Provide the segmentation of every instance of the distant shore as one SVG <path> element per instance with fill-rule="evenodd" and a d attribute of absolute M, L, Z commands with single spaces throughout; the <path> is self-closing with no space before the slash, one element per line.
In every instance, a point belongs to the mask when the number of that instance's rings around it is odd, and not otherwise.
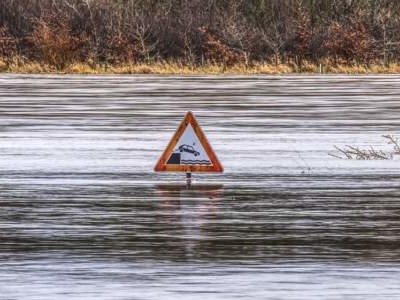
<path fill-rule="evenodd" d="M 61 0 L 41 1 L 20 0 L 0 2 L 0 72 L 25 73 L 106 74 L 287 74 L 295 73 L 354 74 L 387 74 L 400 73 L 400 1 L 311 1 L 307 0 L 275 1 L 256 0 L 252 1 L 130 0 Z"/>
<path fill-rule="evenodd" d="M 6 63 L 0 59 L 0 73 L 48 74 L 148 74 L 193 75 L 211 74 L 216 75 L 220 74 L 243 75 L 270 74 L 297 74 L 301 73 L 310 74 L 400 74 L 400 64 L 395 64 L 385 65 L 377 63 L 368 65 L 352 64 L 317 64 L 305 62 L 301 67 L 294 64 L 283 63 L 275 64 L 271 63 L 237 64 L 228 66 L 220 64 L 209 64 L 194 66 L 173 62 L 138 63 L 138 64 L 133 63 L 121 65 L 112 65 L 84 63 L 73 63 L 61 68 L 47 64 L 33 61 L 20 63 Z"/>

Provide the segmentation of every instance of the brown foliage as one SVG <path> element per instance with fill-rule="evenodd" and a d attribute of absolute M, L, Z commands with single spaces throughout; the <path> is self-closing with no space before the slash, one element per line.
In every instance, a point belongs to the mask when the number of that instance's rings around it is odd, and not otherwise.
<path fill-rule="evenodd" d="M 138 53 L 136 45 L 130 41 L 127 37 L 120 35 L 115 35 L 111 40 L 108 53 L 107 62 L 115 65 L 119 65 L 124 63 L 133 62 L 137 60 Z"/>
<path fill-rule="evenodd" d="M 366 25 L 360 22 L 353 22 L 347 25 L 337 22 L 333 22 L 329 27 L 327 37 L 324 43 L 324 46 L 330 56 L 333 56 L 336 60 L 339 58 L 346 60 L 348 62 L 355 60 L 366 62 L 374 55 L 374 43 Z"/>
<path fill-rule="evenodd" d="M 355 65 L 365 65 L 383 59 L 387 66 L 400 61 L 400 2 L 391 0 L 369 1 L 325 1 L 293 0 L 289 1 L 269 0 L 158 0 L 16 0 L 12 1 L 0 1 L 0 54 L 6 61 L 17 55 L 25 59 L 61 70 L 73 62 L 99 65 L 103 63 L 122 64 L 131 62 L 140 63 L 175 61 L 191 65 L 206 61 L 221 65 L 245 64 L 250 66 L 259 63 L 275 61 L 275 65 L 293 62 L 302 66 L 296 70 L 305 70 L 305 63 L 318 64 L 322 61 L 333 61 Z"/>
<path fill-rule="evenodd" d="M 17 43 L 15 38 L 11 36 L 7 27 L 3 26 L 4 27 L 0 27 L 0 58 L 4 59 L 7 64 L 9 63 L 16 54 L 17 50 L 16 45 Z"/>
<path fill-rule="evenodd" d="M 224 43 L 213 33 L 206 27 L 202 27 L 198 29 L 202 33 L 203 47 L 203 51 L 205 58 L 208 62 L 226 65 L 227 66 L 232 66 L 232 65 L 245 62 L 245 57 L 244 53 L 237 50 L 232 49 Z"/>
<path fill-rule="evenodd" d="M 295 29 L 293 43 L 293 47 L 296 54 L 302 58 L 309 56 L 311 49 L 311 42 L 313 37 L 313 33 L 312 29 L 310 25 L 310 19 L 308 15 L 299 7 L 299 14 Z"/>
<path fill-rule="evenodd" d="M 53 66 L 60 70 L 64 69 L 67 66 L 75 61 L 80 61 L 81 51 L 83 51 L 86 38 L 81 36 L 74 36 L 71 31 L 69 25 L 65 22 L 54 22 L 38 21 L 33 32 L 29 39 L 33 45 L 40 60 Z"/>

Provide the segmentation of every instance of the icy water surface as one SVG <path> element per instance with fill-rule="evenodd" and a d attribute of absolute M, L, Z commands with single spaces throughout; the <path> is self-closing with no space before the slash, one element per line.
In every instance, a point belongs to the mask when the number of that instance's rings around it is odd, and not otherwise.
<path fill-rule="evenodd" d="M 322 299 L 399 299 L 400 293 L 400 160 L 382 161 L 347 161 L 328 156 L 334 146 L 353 145 L 389 149 L 381 135 L 391 133 L 400 135 L 400 76 L 177 77 L 133 76 L 42 76 L 0 75 L 0 299 Z M 187 110 L 193 111 L 225 168 L 224 175 L 195 175 L 193 188 L 188 189 L 183 185 L 184 174 L 156 174 L 151 170 Z"/>

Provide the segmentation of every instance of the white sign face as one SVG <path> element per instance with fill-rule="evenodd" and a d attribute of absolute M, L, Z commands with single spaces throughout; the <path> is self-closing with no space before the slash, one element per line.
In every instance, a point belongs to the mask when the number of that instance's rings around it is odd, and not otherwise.
<path fill-rule="evenodd" d="M 154 169 L 157 172 L 184 172 L 188 173 L 195 172 L 214 172 L 223 173 L 223 168 L 212 148 L 196 120 L 192 112 L 188 111 L 185 116 L 157 163 Z"/>
<path fill-rule="evenodd" d="M 173 152 L 169 158 L 166 164 L 179 165 L 212 165 L 210 160 L 200 141 L 192 127 L 191 124 L 189 124 L 180 138 Z"/>

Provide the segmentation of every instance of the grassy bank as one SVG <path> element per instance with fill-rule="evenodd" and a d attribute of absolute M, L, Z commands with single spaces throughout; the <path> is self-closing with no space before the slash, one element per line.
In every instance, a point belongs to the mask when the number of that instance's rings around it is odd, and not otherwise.
<path fill-rule="evenodd" d="M 353 64 L 323 64 L 303 63 L 301 67 L 294 64 L 286 64 L 256 63 L 251 65 L 237 64 L 230 66 L 226 66 L 218 64 L 209 64 L 198 66 L 192 66 L 175 62 L 159 62 L 148 64 L 128 64 L 115 66 L 109 65 L 95 65 L 87 63 L 73 63 L 61 69 L 54 66 L 38 62 L 20 62 L 6 63 L 0 59 L 0 72 L 6 73 L 45 74 L 170 74 L 174 75 L 217 74 L 247 75 L 256 74 L 285 74 L 304 73 L 315 74 L 319 73 L 330 74 L 395 74 L 400 73 L 400 64 L 391 64 L 387 66 L 380 64 L 361 65 Z"/>

